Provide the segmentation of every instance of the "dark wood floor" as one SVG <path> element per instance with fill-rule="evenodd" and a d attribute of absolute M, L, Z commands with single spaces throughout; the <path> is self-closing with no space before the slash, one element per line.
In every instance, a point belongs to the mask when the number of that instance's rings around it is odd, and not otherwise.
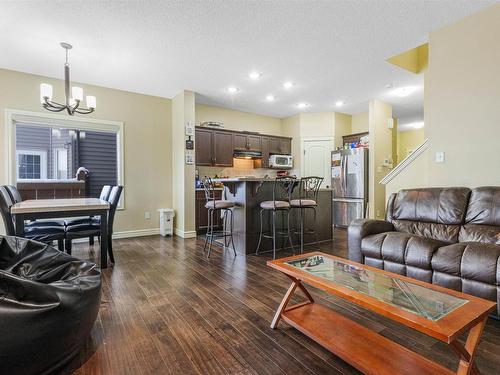
<path fill-rule="evenodd" d="M 166 374 L 359 374 L 356 370 L 283 322 L 278 330 L 270 330 L 269 324 L 278 305 L 289 284 L 288 278 L 265 266 L 267 258 L 262 256 L 233 257 L 231 252 L 214 251 L 209 261 L 202 254 L 202 240 L 152 237 L 117 240 L 114 242 L 116 265 L 103 271 L 103 296 L 99 316 L 92 333 L 78 357 L 62 370 L 61 374 L 111 374 L 115 375 Z M 341 300 L 311 288 L 316 299 L 362 324 L 453 369 L 457 363 L 456 355 L 442 343 Z M 483 335 L 476 362 L 483 374 L 500 374 L 500 322 L 490 320 Z M 345 232 L 337 231 L 334 242 L 321 245 L 321 251 L 346 256 Z M 78 257 L 95 259 L 97 255 L 84 244 L 76 244 L 74 253 Z"/>

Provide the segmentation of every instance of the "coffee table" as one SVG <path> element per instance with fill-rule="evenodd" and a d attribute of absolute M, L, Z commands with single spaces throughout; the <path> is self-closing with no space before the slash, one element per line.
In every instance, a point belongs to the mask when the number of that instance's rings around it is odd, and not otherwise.
<path fill-rule="evenodd" d="M 313 252 L 266 262 L 269 266 L 286 274 L 292 282 L 281 302 L 271 324 L 274 330 L 282 319 L 365 374 L 389 375 L 402 374 L 480 374 L 474 363 L 474 356 L 489 313 L 495 309 L 496 303 L 459 292 L 385 271 L 320 252 Z M 460 358 L 457 371 L 454 372 L 400 345 L 320 304 L 316 303 L 304 284 L 310 285 L 370 310 L 450 345 Z M 298 287 L 307 298 L 305 302 L 289 305 L 292 296 Z M 460 343 L 457 339 L 465 331 L 469 331 L 465 344 Z"/>

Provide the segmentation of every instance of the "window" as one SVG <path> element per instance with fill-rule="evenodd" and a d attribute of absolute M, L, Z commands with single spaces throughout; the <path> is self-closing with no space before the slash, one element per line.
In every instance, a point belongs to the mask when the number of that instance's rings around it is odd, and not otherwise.
<path fill-rule="evenodd" d="M 85 119 L 57 114 L 20 111 L 6 109 L 7 127 L 7 140 L 6 157 L 9 183 L 15 185 L 18 180 L 64 180 L 75 179 L 77 170 L 82 167 L 89 171 L 89 175 L 86 185 L 86 195 L 92 197 L 98 197 L 103 185 L 123 185 L 123 123 L 114 121 L 101 120 L 85 118 Z M 123 208 L 123 194 L 118 208 Z"/>
<path fill-rule="evenodd" d="M 53 172 L 53 178 L 58 179 L 67 179 L 70 177 L 68 171 L 68 150 L 65 148 L 59 148 L 54 150 L 53 161 L 54 165 Z"/>
<path fill-rule="evenodd" d="M 16 150 L 17 180 L 34 179 L 47 179 L 47 161 L 46 152 L 42 151 L 32 150 Z"/>

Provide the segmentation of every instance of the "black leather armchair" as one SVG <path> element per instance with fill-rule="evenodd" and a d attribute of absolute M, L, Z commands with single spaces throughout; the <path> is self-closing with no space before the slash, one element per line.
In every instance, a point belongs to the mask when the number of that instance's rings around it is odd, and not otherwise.
<path fill-rule="evenodd" d="M 72 257 L 46 244 L 16 237 L 0 236 L 0 374 L 37 375 L 52 373 L 76 355 L 89 335 L 96 319 L 100 304 L 101 286 L 100 272 L 95 264 Z"/>

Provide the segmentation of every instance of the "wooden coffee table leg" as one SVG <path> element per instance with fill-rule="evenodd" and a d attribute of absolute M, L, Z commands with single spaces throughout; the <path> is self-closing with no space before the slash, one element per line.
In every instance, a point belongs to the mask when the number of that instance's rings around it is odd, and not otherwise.
<path fill-rule="evenodd" d="M 290 286 L 284 296 L 276 312 L 270 327 L 275 330 L 281 318 L 282 313 L 285 311 L 292 296 L 298 286 L 309 300 L 307 303 L 313 303 L 314 301 L 312 297 L 300 280 L 294 278 L 288 275 L 292 280 L 292 282 Z M 301 305 L 303 304 L 298 304 Z"/>
<path fill-rule="evenodd" d="M 451 343 L 452 348 L 455 350 L 460 357 L 460 360 L 457 372 L 457 375 L 480 375 L 479 371 L 474 363 L 475 355 L 478 346 L 487 318 L 485 318 L 473 327 L 471 329 L 468 336 L 464 347 L 461 343 L 457 341 L 457 340 Z"/>

